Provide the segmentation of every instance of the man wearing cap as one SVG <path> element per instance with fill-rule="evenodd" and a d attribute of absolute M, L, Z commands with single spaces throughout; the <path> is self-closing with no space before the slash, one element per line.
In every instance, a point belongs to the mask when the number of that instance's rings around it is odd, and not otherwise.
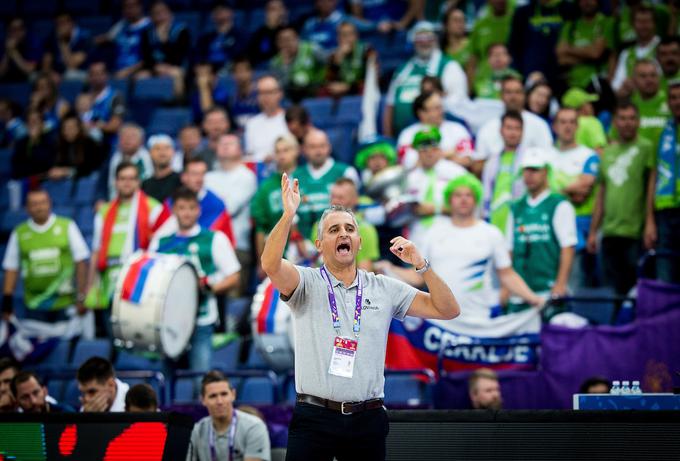
<path fill-rule="evenodd" d="M 442 135 L 440 146 L 446 158 L 467 167 L 471 164 L 471 159 L 473 152 L 473 142 L 470 134 L 466 128 L 461 124 L 453 121 L 445 120 L 442 97 L 437 92 L 423 92 L 413 101 L 413 113 L 419 121 L 403 129 L 398 138 L 397 146 L 401 156 L 401 163 L 408 169 L 415 167 L 418 161 L 418 152 L 411 145 L 415 135 L 420 131 L 425 130 L 432 126 L 437 127 Z"/>
<path fill-rule="evenodd" d="M 415 55 L 394 72 L 394 76 L 389 86 L 385 108 L 383 133 L 387 136 L 396 137 L 409 123 L 412 119 L 412 103 L 420 92 L 420 84 L 423 76 L 431 76 L 438 77 L 441 81 L 446 95 L 445 100 L 445 107 L 453 107 L 459 102 L 467 99 L 467 79 L 463 70 L 460 65 L 444 56 L 439 48 L 434 25 L 430 22 L 420 21 L 414 27 L 412 32 L 415 51 Z"/>
<path fill-rule="evenodd" d="M 680 284 L 680 262 L 677 256 L 680 252 L 680 100 L 680 79 L 669 82 L 668 97 L 668 103 L 672 116 L 668 119 L 660 136 L 656 158 L 657 165 L 654 182 L 655 187 L 653 200 L 655 212 L 652 216 L 650 205 L 647 216 L 647 229 L 645 233 L 645 245 L 648 249 L 655 245 L 657 250 L 675 252 L 677 257 L 671 258 L 660 257 L 657 261 L 657 277 L 662 280 Z"/>
<path fill-rule="evenodd" d="M 424 235 L 434 222 L 434 218 L 438 215 L 447 204 L 443 203 L 443 191 L 447 183 L 452 179 L 465 173 L 465 169 L 459 165 L 443 158 L 443 154 L 440 147 L 441 135 L 437 127 L 431 127 L 430 129 L 418 132 L 414 137 L 412 144 L 419 154 L 420 165 L 409 173 L 407 177 L 407 193 L 417 201 L 416 212 L 417 218 L 411 225 L 409 230 L 411 239 L 418 246 L 424 246 Z"/>
<path fill-rule="evenodd" d="M 573 206 L 561 195 L 551 192 L 548 183 L 549 157 L 543 149 L 532 148 L 526 151 L 521 162 L 522 174 L 528 193 L 512 205 L 506 233 L 506 241 L 512 252 L 512 266 L 532 290 L 541 296 L 562 297 L 568 293 L 568 284 L 577 241 L 575 212 Z M 527 304 L 521 300 L 511 297 L 508 306 L 508 312 L 516 312 L 528 308 Z"/>
<path fill-rule="evenodd" d="M 592 213 L 595 201 L 595 186 L 599 172 L 600 160 L 596 152 L 592 149 L 577 143 L 575 137 L 578 121 L 578 115 L 576 109 L 563 107 L 556 114 L 552 125 L 557 137 L 556 146 L 550 150 L 551 186 L 553 190 L 562 194 L 571 202 L 575 209 L 578 240 L 576 248 L 576 253 L 570 286 L 574 289 L 581 286 L 594 284 L 595 259 L 584 250 L 590 228 Z"/>
<path fill-rule="evenodd" d="M 534 147 L 549 148 L 553 142 L 549 126 L 543 119 L 529 111 L 524 110 L 526 97 L 522 79 L 512 75 L 503 79 L 501 83 L 501 98 L 505 107 L 505 111 L 516 111 L 520 113 L 523 120 L 523 131 L 521 143 L 523 148 Z M 500 132 L 501 126 L 501 117 L 487 121 L 477 133 L 475 151 L 473 157 L 473 173 L 480 175 L 484 167 L 484 163 L 493 157 L 501 156 L 503 149 L 503 139 Z"/>
<path fill-rule="evenodd" d="M 429 293 L 417 290 L 400 281 L 357 269 L 356 255 L 361 243 L 353 213 L 343 207 L 331 207 L 323 213 L 319 226 L 319 239 L 314 243 L 325 261 L 322 268 L 307 268 L 294 265 L 282 257 L 297 209 L 301 202 L 299 182 L 284 175 L 281 184 L 284 212 L 268 239 L 262 258 L 262 266 L 291 310 L 295 334 L 295 358 L 296 404 L 289 430 L 287 457 L 288 461 L 305 460 L 358 459 L 383 460 L 386 455 L 386 437 L 390 428 L 384 407 L 384 365 L 389 326 L 393 318 L 401 320 L 407 315 L 420 318 L 453 319 L 461 312 L 455 297 L 412 242 L 400 236 L 393 238 L 391 252 L 423 274 Z"/>
<path fill-rule="evenodd" d="M 153 176 L 144 180 L 142 184 L 142 190 L 149 196 L 161 202 L 167 199 L 181 184 L 180 176 L 177 172 L 173 170 L 173 161 L 175 157 L 174 142 L 168 135 L 161 134 L 150 137 L 147 143 L 149 149 L 149 153 L 153 164 Z"/>
<path fill-rule="evenodd" d="M 594 110 L 592 103 L 599 100 L 599 96 L 595 94 L 591 94 L 579 88 L 571 88 L 562 96 L 562 106 L 577 110 L 578 116 L 578 123 L 575 138 L 577 143 L 595 150 L 600 153 L 607 144 L 607 137 L 601 122 L 594 115 Z"/>
<path fill-rule="evenodd" d="M 617 294 L 625 296 L 636 283 L 637 265 L 641 252 L 643 229 L 651 232 L 650 213 L 646 213 L 650 204 L 650 190 L 653 186 L 654 153 L 651 142 L 638 136 L 639 114 L 635 105 L 622 100 L 615 108 L 613 122 L 619 137 L 604 149 L 601 158 L 601 173 L 599 179 L 599 188 L 587 243 L 588 251 L 596 254 L 598 246 L 598 231 L 602 230 L 601 250 L 605 283 L 613 288 Z"/>
<path fill-rule="evenodd" d="M 461 319 L 488 319 L 496 312 L 500 312 L 500 298 L 498 289 L 493 286 L 493 274 L 494 270 L 503 287 L 532 305 L 539 306 L 543 305 L 543 300 L 532 291 L 512 267 L 511 259 L 502 234 L 498 228 L 478 218 L 477 207 L 482 203 L 482 186 L 479 180 L 471 174 L 467 173 L 449 181 L 444 191 L 444 201 L 451 207 L 451 216 L 438 218 L 426 234 L 426 242 L 423 252 L 424 257 L 430 261 L 433 267 L 456 295 L 461 308 Z M 420 275 L 408 269 L 381 261 L 378 266 L 417 287 L 424 286 L 424 281 Z"/>

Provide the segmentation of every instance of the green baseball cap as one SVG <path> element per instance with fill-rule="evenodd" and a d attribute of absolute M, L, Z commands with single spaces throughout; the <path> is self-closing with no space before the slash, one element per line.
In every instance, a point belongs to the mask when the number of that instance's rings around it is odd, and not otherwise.
<path fill-rule="evenodd" d="M 439 146 L 441 139 L 441 134 L 438 128 L 433 126 L 428 129 L 419 131 L 414 137 L 412 144 L 413 149 L 419 149 L 425 147 Z"/>
<path fill-rule="evenodd" d="M 360 145 L 356 154 L 355 161 L 355 165 L 360 169 L 365 169 L 369 158 L 375 155 L 384 155 L 390 165 L 396 164 L 397 158 L 397 154 L 395 148 L 392 143 L 388 138 L 380 137 L 375 137 L 375 138 L 365 142 Z"/>
<path fill-rule="evenodd" d="M 562 100 L 562 106 L 577 109 L 581 107 L 585 104 L 590 102 L 594 102 L 599 100 L 599 96 L 596 94 L 587 93 L 585 90 L 578 88 L 571 88 L 563 95 Z"/>

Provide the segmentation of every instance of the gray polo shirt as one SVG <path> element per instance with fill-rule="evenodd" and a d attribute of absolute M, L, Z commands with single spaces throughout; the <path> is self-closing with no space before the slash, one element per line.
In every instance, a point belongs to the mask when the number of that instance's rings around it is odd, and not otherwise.
<path fill-rule="evenodd" d="M 388 331 L 392 318 L 403 320 L 418 290 L 398 280 L 360 270 L 357 275 L 362 277 L 363 291 L 361 326 L 355 363 L 352 379 L 328 374 L 336 332 L 333 327 L 328 297 L 327 283 L 318 268 L 296 267 L 300 275 L 300 283 L 288 300 L 281 296 L 292 310 L 295 342 L 295 376 L 297 392 L 337 401 L 361 401 L 384 396 L 384 366 Z M 336 298 L 341 328 L 340 335 L 354 339 L 353 324 L 357 286 L 357 279 L 347 288 L 328 271 Z"/>
<path fill-rule="evenodd" d="M 238 461 L 248 458 L 258 459 L 264 461 L 270 461 L 270 441 L 266 425 L 261 419 L 250 414 L 235 410 L 237 414 L 237 421 L 234 444 L 234 456 L 233 461 Z M 188 461 L 212 461 L 210 446 L 210 428 L 213 419 L 208 415 L 196 423 L 192 431 L 189 448 L 186 459 Z M 215 434 L 215 448 L 217 460 L 229 460 L 229 430 L 222 434 Z"/>

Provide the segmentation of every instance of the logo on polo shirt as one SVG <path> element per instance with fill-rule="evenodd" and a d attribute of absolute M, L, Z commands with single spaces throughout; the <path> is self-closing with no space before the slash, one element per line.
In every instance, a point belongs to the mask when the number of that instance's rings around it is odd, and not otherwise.
<path fill-rule="evenodd" d="M 370 299 L 366 298 L 365 297 L 363 305 L 363 309 L 368 310 L 379 310 L 380 308 L 376 305 L 372 305 Z"/>

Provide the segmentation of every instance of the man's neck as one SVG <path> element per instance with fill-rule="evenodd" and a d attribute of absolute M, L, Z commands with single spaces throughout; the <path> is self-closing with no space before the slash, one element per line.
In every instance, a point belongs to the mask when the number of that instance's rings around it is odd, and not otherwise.
<path fill-rule="evenodd" d="M 131 202 L 134 196 L 134 194 L 133 194 L 129 196 L 120 196 L 119 194 L 118 199 L 120 204 L 126 204 Z"/>
<path fill-rule="evenodd" d="M 654 36 L 651 36 L 651 37 L 643 39 L 642 38 L 638 38 L 637 45 L 639 47 L 645 47 L 651 43 L 654 38 Z"/>
<path fill-rule="evenodd" d="M 636 136 L 634 136 L 630 138 L 624 138 L 620 136 L 619 137 L 619 142 L 622 144 L 629 144 L 634 142 L 637 136 L 637 133 Z"/>
<path fill-rule="evenodd" d="M 168 166 L 160 167 L 156 167 L 154 174 L 154 178 L 160 179 L 164 178 L 170 175 L 173 171 L 170 165 L 166 165 Z"/>
<path fill-rule="evenodd" d="M 657 91 L 652 93 L 646 93 L 646 94 L 639 91 L 638 92 L 639 95 L 641 100 L 643 101 L 647 101 L 653 99 L 658 93 L 658 88 Z"/>
<path fill-rule="evenodd" d="M 357 274 L 357 270 L 356 263 L 346 266 L 335 266 L 331 263 L 327 262 L 325 264 L 328 270 L 334 277 L 342 282 L 346 287 L 352 284 Z"/>
<path fill-rule="evenodd" d="M 282 110 L 280 107 L 275 107 L 277 108 L 267 109 L 263 110 L 262 112 L 268 117 L 273 117 L 279 114 Z"/>
<path fill-rule="evenodd" d="M 193 228 L 195 224 L 189 227 L 179 227 L 178 230 L 178 234 L 181 235 L 186 235 L 190 233 Z"/>
<path fill-rule="evenodd" d="M 506 152 L 513 152 L 513 153 L 517 151 L 518 145 L 514 146 L 509 145 L 505 145 L 503 151 Z"/>
<path fill-rule="evenodd" d="M 475 218 L 474 214 L 467 215 L 458 215 L 454 213 L 452 216 L 452 225 L 459 227 L 469 227 L 473 226 L 476 222 L 476 218 Z"/>
<path fill-rule="evenodd" d="M 228 412 L 226 417 L 222 418 L 212 418 L 212 422 L 216 433 L 223 433 L 227 431 L 231 423 L 233 415 L 233 408 L 228 411 Z"/>
<path fill-rule="evenodd" d="M 238 167 L 241 163 L 241 161 L 239 160 L 224 159 L 219 162 L 220 168 L 223 171 L 229 171 L 233 170 Z"/>
<path fill-rule="evenodd" d="M 549 188 L 547 187 L 549 186 L 545 185 L 544 186 L 534 191 L 529 191 L 529 194 L 532 199 L 534 199 L 541 195 L 543 193 Z"/>
<path fill-rule="evenodd" d="M 577 144 L 574 139 L 568 141 L 560 140 L 558 138 L 558 143 L 557 143 L 559 150 L 566 151 L 564 150 L 569 150 L 574 148 L 578 145 Z"/>

